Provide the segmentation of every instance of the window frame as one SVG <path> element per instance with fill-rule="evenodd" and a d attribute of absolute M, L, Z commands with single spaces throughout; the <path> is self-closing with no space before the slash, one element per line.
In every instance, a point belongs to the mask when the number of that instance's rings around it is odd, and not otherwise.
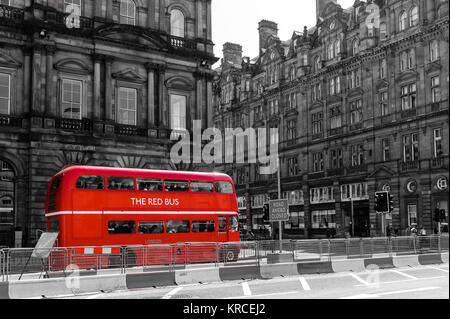
<path fill-rule="evenodd" d="M 83 96 L 84 90 L 84 84 L 83 80 L 67 77 L 63 77 L 61 80 L 61 117 L 66 119 L 70 119 L 81 120 L 83 117 L 83 104 L 84 94 Z M 73 115 L 71 116 L 66 116 L 67 112 L 64 111 L 64 105 L 67 104 L 71 105 L 71 109 L 73 109 L 73 105 L 77 105 L 73 101 L 74 94 L 73 89 L 74 83 L 78 83 L 80 85 L 79 98 L 79 116 L 74 118 L 73 114 L 77 114 L 72 111 L 69 113 Z M 65 96 L 65 92 L 64 88 L 65 84 L 70 84 L 72 90 L 70 92 L 70 96 L 71 94 L 72 101 L 66 101 L 64 100 Z"/>
<path fill-rule="evenodd" d="M 119 22 L 122 24 L 133 25 L 137 25 L 137 6 L 134 0 L 119 0 Z M 130 4 L 134 5 L 133 6 L 133 15 L 131 15 L 129 11 L 130 7 Z M 122 10 L 123 6 L 124 4 L 126 7 L 126 14 L 124 14 Z M 132 23 L 129 22 L 132 21 Z"/>
<path fill-rule="evenodd" d="M 9 116 L 11 115 L 11 99 L 12 101 L 11 92 L 11 74 L 3 72 L 0 72 L 0 76 L 6 76 L 8 80 L 7 90 L 8 92 L 8 97 L 0 97 L 0 99 L 8 100 L 7 101 L 7 107 L 8 109 L 6 114 L 4 114 L 0 113 L 0 115 L 4 115 Z"/>
<path fill-rule="evenodd" d="M 117 92 L 117 109 L 116 120 L 118 124 L 132 126 L 137 126 L 138 104 L 138 89 L 133 87 L 123 86 L 119 86 Z M 134 113 L 134 123 L 130 123 L 129 116 L 127 122 L 122 117 L 121 111 L 126 111 L 128 116 L 130 112 Z M 135 94 L 134 105 L 134 109 L 129 108 L 129 102 L 133 100 L 129 98 L 129 92 L 133 92 Z M 121 104 L 122 100 L 126 100 L 126 108 Z M 121 98 L 121 94 L 126 92 L 126 99 Z"/>

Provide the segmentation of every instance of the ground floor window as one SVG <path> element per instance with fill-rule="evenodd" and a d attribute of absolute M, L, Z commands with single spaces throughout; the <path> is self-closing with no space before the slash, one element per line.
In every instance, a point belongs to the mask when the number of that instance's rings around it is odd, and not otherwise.
<path fill-rule="evenodd" d="M 336 211 L 334 210 L 322 210 L 320 211 L 312 211 L 311 215 L 312 219 L 312 229 L 317 229 L 336 228 Z"/>
<path fill-rule="evenodd" d="M 291 212 L 290 215 L 290 219 L 285 224 L 285 229 L 304 229 L 305 227 L 305 213 L 303 212 Z"/>

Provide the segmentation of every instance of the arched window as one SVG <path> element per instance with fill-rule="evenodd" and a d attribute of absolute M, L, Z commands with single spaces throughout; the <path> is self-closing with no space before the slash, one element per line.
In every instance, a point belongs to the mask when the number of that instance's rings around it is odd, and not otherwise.
<path fill-rule="evenodd" d="M 399 16 L 399 31 L 402 31 L 406 29 L 407 27 L 407 14 L 404 10 Z"/>
<path fill-rule="evenodd" d="M 315 64 L 315 70 L 316 72 L 320 70 L 321 68 L 321 60 L 320 56 L 317 56 L 315 59 L 314 66 Z"/>
<path fill-rule="evenodd" d="M 170 13 L 170 18 L 171 34 L 172 36 L 181 37 L 185 38 L 185 19 L 184 15 L 181 11 L 177 9 L 173 9 Z"/>
<path fill-rule="evenodd" d="M 327 52 L 328 60 L 332 60 L 334 57 L 334 47 L 333 43 L 331 43 L 328 45 Z"/>
<path fill-rule="evenodd" d="M 352 53 L 354 56 L 358 54 L 359 52 L 359 42 L 358 40 L 354 40 L 353 42 L 352 49 Z"/>
<path fill-rule="evenodd" d="M 339 56 L 341 52 L 340 41 L 338 40 L 337 39 L 334 45 L 334 50 L 335 56 Z"/>
<path fill-rule="evenodd" d="M 415 6 L 410 10 L 409 17 L 409 25 L 410 27 L 414 27 L 414 26 L 418 25 L 419 19 L 419 13 L 418 8 L 419 7 Z"/>
<path fill-rule="evenodd" d="M 120 0 L 120 23 L 125 24 L 135 25 L 136 23 L 136 4 L 131 0 Z"/>

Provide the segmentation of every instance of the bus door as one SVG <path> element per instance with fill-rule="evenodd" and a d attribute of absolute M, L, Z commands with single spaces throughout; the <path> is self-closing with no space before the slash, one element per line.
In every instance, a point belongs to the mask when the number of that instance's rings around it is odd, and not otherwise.
<path fill-rule="evenodd" d="M 218 219 L 218 242 L 228 242 L 229 240 L 228 234 L 229 236 L 228 228 L 228 220 L 227 216 L 219 216 Z"/>

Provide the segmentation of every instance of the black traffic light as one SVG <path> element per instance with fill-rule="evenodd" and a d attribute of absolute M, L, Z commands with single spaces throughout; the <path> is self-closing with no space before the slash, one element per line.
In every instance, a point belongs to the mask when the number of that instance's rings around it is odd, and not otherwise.
<path fill-rule="evenodd" d="M 441 209 L 440 212 L 439 217 L 440 215 L 440 222 L 445 222 L 446 220 L 446 211 L 445 209 Z"/>
<path fill-rule="evenodd" d="M 268 221 L 269 221 L 270 218 L 269 213 L 270 208 L 269 204 L 264 204 L 263 209 L 263 220 Z"/>
<path fill-rule="evenodd" d="M 391 214 L 394 210 L 394 196 L 390 194 L 389 195 L 389 211 Z"/>
<path fill-rule="evenodd" d="M 436 222 L 440 222 L 441 221 L 440 210 L 439 208 L 436 208 L 434 212 L 434 216 L 433 220 Z"/>
<path fill-rule="evenodd" d="M 375 208 L 376 212 L 382 213 L 386 213 L 390 212 L 389 207 L 389 193 L 387 192 L 377 192 L 375 195 Z"/>

